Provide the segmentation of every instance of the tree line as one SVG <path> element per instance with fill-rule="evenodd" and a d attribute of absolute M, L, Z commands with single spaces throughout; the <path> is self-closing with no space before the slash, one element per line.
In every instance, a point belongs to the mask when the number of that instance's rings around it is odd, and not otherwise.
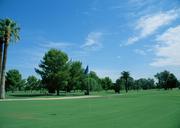
<path fill-rule="evenodd" d="M 75 61 L 69 60 L 68 55 L 64 52 L 60 50 L 54 49 L 50 49 L 44 56 L 40 62 L 39 67 L 35 69 L 36 73 L 40 75 L 42 79 L 39 79 L 34 76 L 30 76 L 26 79 L 22 79 L 22 76 L 19 71 L 15 69 L 9 70 L 6 74 L 6 91 L 22 90 L 26 91 L 31 90 L 29 91 L 36 90 L 47 89 L 49 93 L 55 93 L 59 96 L 60 91 L 68 92 L 77 91 L 77 90 L 82 91 L 90 91 L 113 90 L 117 93 L 120 93 L 121 90 L 129 91 L 127 90 L 137 90 L 144 89 L 142 90 L 153 89 L 166 89 L 164 90 L 175 88 L 180 86 L 179 82 L 174 74 L 166 70 L 162 72 L 158 73 L 154 75 L 156 81 L 151 78 L 145 79 L 147 78 L 142 78 L 135 80 L 133 79 L 128 71 L 121 72 L 121 76 L 113 83 L 110 77 L 101 78 L 93 71 L 91 71 L 87 74 L 85 74 L 85 70 L 82 65 L 81 61 Z"/>

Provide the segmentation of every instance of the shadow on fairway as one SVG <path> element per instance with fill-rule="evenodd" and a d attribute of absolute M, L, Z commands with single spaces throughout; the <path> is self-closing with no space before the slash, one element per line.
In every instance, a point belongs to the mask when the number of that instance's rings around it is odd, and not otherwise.
<path fill-rule="evenodd" d="M 64 96 L 62 97 L 67 96 L 83 96 L 84 94 L 68 93 L 63 93 L 57 96 L 56 94 L 9 94 L 9 96 L 16 97 L 22 97 L 20 98 L 27 97 L 25 98 L 30 97 L 53 97 L 51 96 L 55 97 L 59 97 Z"/>
<path fill-rule="evenodd" d="M 19 97 L 34 97 L 47 96 L 53 96 L 49 94 L 48 95 L 46 94 L 12 94 L 8 96 Z"/>

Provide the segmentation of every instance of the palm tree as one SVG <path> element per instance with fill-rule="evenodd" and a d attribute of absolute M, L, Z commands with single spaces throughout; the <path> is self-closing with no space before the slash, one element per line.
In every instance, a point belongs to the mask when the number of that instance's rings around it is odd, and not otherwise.
<path fill-rule="evenodd" d="M 3 50 L 4 36 L 5 31 L 4 30 L 4 25 L 3 20 L 0 20 L 0 97 L 1 99 L 1 94 L 3 94 L 2 90 L 3 92 L 3 87 L 1 85 L 1 79 L 2 65 L 2 59 L 3 53 L 2 55 Z"/>
<path fill-rule="evenodd" d="M 127 94 L 128 91 L 128 78 L 130 78 L 130 73 L 128 71 L 124 71 L 120 74 L 122 75 L 121 78 L 125 79 L 125 88 Z"/>
<path fill-rule="evenodd" d="M 0 88 L 0 98 L 3 99 L 5 98 L 5 80 L 6 66 L 7 54 L 8 46 L 10 41 L 15 41 L 19 40 L 19 31 L 20 29 L 14 21 L 8 18 L 7 19 L 1 20 L 0 21 L 0 27 L 2 42 L 4 46 L 3 55 L 3 59 L 1 64 L 2 64 L 1 72 L 0 73 L 1 73 Z M 2 50 L 1 53 L 2 55 Z"/>

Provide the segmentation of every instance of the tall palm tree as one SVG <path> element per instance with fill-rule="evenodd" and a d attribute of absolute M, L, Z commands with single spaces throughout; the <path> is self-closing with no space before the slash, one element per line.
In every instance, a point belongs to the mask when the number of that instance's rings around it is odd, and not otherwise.
<path fill-rule="evenodd" d="M 15 41 L 19 40 L 19 31 L 20 29 L 14 21 L 8 18 L 7 19 L 1 20 L 0 21 L 1 23 L 0 24 L 1 38 L 4 40 L 2 41 L 4 46 L 3 55 L 2 66 L 1 70 L 0 74 L 1 72 L 0 88 L 0 98 L 3 99 L 5 98 L 5 80 L 6 66 L 7 54 L 8 46 L 10 41 Z M 2 52 L 1 53 L 2 55 Z"/>
<path fill-rule="evenodd" d="M 125 79 L 125 88 L 127 94 L 128 91 L 128 78 L 130 78 L 130 73 L 128 71 L 124 71 L 120 74 L 122 75 L 121 78 Z"/>
<path fill-rule="evenodd" d="M 3 49 L 4 37 L 5 33 L 4 28 L 4 24 L 3 20 L 0 20 L 0 97 L 1 99 L 1 94 L 3 94 L 2 90 L 3 92 L 3 87 L 1 85 L 1 77 L 2 67 L 2 63 Z"/>

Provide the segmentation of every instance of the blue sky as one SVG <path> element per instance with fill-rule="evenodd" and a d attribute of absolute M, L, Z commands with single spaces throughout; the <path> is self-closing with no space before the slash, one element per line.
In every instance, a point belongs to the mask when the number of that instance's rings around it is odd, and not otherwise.
<path fill-rule="evenodd" d="M 19 42 L 11 44 L 9 48 L 7 69 L 17 68 L 23 74 L 24 79 L 29 75 L 36 75 L 34 68 L 37 67 L 45 52 L 51 48 L 56 48 L 64 51 L 68 54 L 70 59 L 75 60 L 80 60 L 83 64 L 83 66 L 89 65 L 90 69 L 96 71 L 100 77 L 110 76 L 114 80 L 119 77 L 121 72 L 124 70 L 130 71 L 131 75 L 135 78 L 146 77 L 153 77 L 156 73 L 166 69 L 174 73 L 179 79 L 180 75 L 180 53 L 178 53 L 180 49 L 180 0 L 97 0 L 19 0 L 0 0 L 0 14 L 1 18 L 9 17 L 15 20 L 21 28 L 20 34 L 21 38 Z"/>

